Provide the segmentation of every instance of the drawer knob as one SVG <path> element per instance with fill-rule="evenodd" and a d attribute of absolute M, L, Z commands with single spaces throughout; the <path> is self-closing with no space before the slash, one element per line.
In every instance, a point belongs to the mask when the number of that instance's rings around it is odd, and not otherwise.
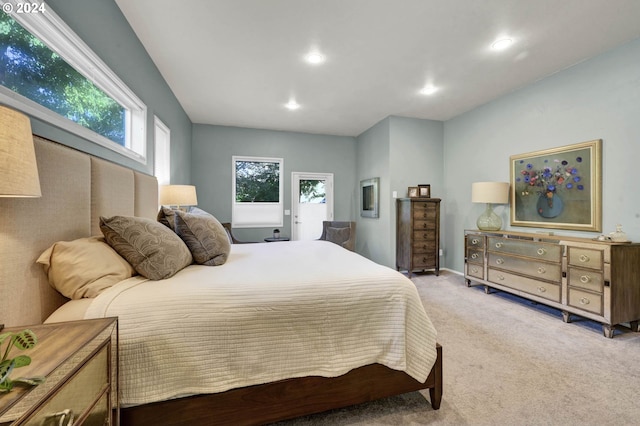
<path fill-rule="evenodd" d="M 506 278 L 505 277 L 499 274 L 497 277 L 497 278 L 502 281 Z"/>
<path fill-rule="evenodd" d="M 496 264 L 500 265 L 504 264 L 504 260 L 505 259 L 499 258 L 497 259 L 496 260 Z"/>
<path fill-rule="evenodd" d="M 425 222 L 423 225 L 423 228 L 426 228 L 427 226 L 427 225 Z"/>
<path fill-rule="evenodd" d="M 540 248 L 537 250 L 537 254 L 542 256 L 546 254 L 546 250 L 544 248 Z"/>
<path fill-rule="evenodd" d="M 497 248 L 501 248 L 503 245 L 503 243 L 499 242 L 495 244 L 496 249 Z"/>
<path fill-rule="evenodd" d="M 538 287 L 537 289 L 539 293 L 544 293 L 546 292 L 546 288 L 544 287 Z"/>
<path fill-rule="evenodd" d="M 541 267 L 540 266 L 537 270 L 538 273 L 541 274 L 545 274 L 546 272 L 545 268 Z"/>
<path fill-rule="evenodd" d="M 472 259 L 476 259 L 478 258 L 478 254 L 477 253 L 473 253 L 471 256 Z"/>
<path fill-rule="evenodd" d="M 478 273 L 480 271 L 476 268 L 472 268 L 472 272 L 474 273 Z"/>
<path fill-rule="evenodd" d="M 56 424 L 60 426 L 73 426 L 75 418 L 73 411 L 69 409 L 65 409 L 65 410 L 46 416 L 46 419 L 50 419 L 57 420 Z"/>
<path fill-rule="evenodd" d="M 423 249 L 425 249 L 426 251 L 427 247 L 426 245 L 427 244 L 423 245 Z"/>
<path fill-rule="evenodd" d="M 590 260 L 588 256 L 583 254 L 579 257 L 580 262 L 588 262 Z"/>
<path fill-rule="evenodd" d="M 580 278 L 580 282 L 584 284 L 585 284 L 591 281 L 591 280 L 590 276 L 584 275 L 583 274 Z"/>
<path fill-rule="evenodd" d="M 583 305 L 588 305 L 590 302 L 591 301 L 587 298 L 584 297 L 580 299 L 580 303 Z"/>
<path fill-rule="evenodd" d="M 473 238 L 475 239 L 472 239 L 471 243 L 474 245 L 475 245 L 479 244 L 479 240 L 477 238 Z"/>

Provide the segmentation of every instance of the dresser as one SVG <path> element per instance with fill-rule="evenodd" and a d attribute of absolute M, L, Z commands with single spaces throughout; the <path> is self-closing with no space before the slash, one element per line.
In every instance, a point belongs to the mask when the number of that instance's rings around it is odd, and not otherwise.
<path fill-rule="evenodd" d="M 491 288 L 505 291 L 559 309 L 565 322 L 571 322 L 571 314 L 601 322 L 604 336 L 612 338 L 616 326 L 627 322 L 631 330 L 637 332 L 640 318 L 640 244 L 628 243 L 616 243 L 585 238 L 514 232 L 486 232 L 474 230 L 465 230 L 465 277 L 468 285 L 475 282 L 484 284 L 487 294 Z"/>
<path fill-rule="evenodd" d="M 397 213 L 396 244 L 396 270 L 406 270 L 410 278 L 413 271 L 435 270 L 435 275 L 439 275 L 440 216 L 440 198 L 402 198 L 396 200 Z"/>
<path fill-rule="evenodd" d="M 11 377 L 22 377 L 45 376 L 45 382 L 35 387 L 15 386 L 11 392 L 0 395 L 0 425 L 57 425 L 91 426 L 115 425 L 119 423 L 117 358 L 118 348 L 117 319 L 108 318 L 3 329 L 2 333 L 19 331 L 28 328 L 34 332 L 38 340 L 35 347 L 26 351 L 13 350 L 10 355 L 25 354 L 32 358 L 31 364 L 13 371 Z"/>

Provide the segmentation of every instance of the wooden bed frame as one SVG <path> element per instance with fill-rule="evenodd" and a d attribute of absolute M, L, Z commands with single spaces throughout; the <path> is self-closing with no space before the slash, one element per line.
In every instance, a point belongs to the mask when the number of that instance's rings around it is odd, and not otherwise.
<path fill-rule="evenodd" d="M 0 258 L 4 259 L 0 272 L 0 322 L 8 326 L 21 326 L 41 323 L 67 300 L 50 287 L 41 266 L 34 261 L 55 241 L 70 240 L 100 234 L 98 216 L 131 215 L 154 218 L 157 214 L 157 180 L 153 177 L 106 161 L 35 136 L 34 141 L 43 197 L 36 199 L 20 199 L 0 198 Z M 442 396 L 442 348 L 437 344 L 437 360 L 427 380 L 422 384 L 404 373 L 376 364 L 361 367 L 337 378 L 306 377 L 235 389 L 215 394 L 199 395 L 121 409 L 122 425 L 261 424 L 291 418 L 428 388 L 432 407 L 438 410 Z"/>

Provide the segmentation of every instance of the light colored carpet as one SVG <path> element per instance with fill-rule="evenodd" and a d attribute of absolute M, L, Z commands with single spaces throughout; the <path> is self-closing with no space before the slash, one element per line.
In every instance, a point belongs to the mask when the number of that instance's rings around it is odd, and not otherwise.
<path fill-rule="evenodd" d="M 442 344 L 444 353 L 444 388 L 441 408 L 434 412 L 428 401 L 428 391 L 412 393 L 279 423 L 283 426 L 316 425 L 611 425 L 640 425 L 640 333 L 617 331 L 613 340 L 603 337 L 599 323 L 576 318 L 572 324 L 563 323 L 560 312 L 501 292 L 486 295 L 482 286 L 467 287 L 463 277 L 444 270 L 439 277 L 429 274 L 413 277 L 426 309 L 438 332 L 438 341 Z"/>

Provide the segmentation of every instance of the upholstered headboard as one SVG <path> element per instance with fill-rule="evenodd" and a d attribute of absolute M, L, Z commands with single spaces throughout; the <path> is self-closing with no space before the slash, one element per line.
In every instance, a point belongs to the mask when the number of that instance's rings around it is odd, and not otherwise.
<path fill-rule="evenodd" d="M 34 135 L 34 141 L 42 194 L 42 198 L 0 198 L 0 323 L 8 327 L 41 323 L 58 307 L 67 300 L 50 286 L 41 265 L 36 264 L 36 260 L 44 250 L 56 241 L 67 241 L 93 235 L 101 235 L 99 227 L 99 216 L 134 215 L 155 219 L 158 211 L 158 187 L 156 178 L 106 161 L 41 138 Z"/>

